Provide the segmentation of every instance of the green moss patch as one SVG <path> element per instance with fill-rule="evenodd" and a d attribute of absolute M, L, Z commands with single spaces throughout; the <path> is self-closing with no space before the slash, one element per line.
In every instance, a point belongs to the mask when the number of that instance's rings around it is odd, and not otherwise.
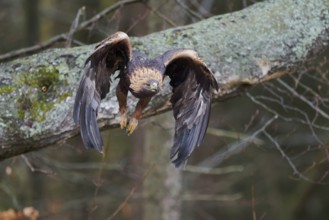
<path fill-rule="evenodd" d="M 9 86 L 0 86 L 0 95 L 7 94 L 8 94 L 15 91 L 17 89 L 15 87 Z"/>
<path fill-rule="evenodd" d="M 56 67 L 48 67 L 42 66 L 35 70 L 30 72 L 21 74 L 16 80 L 17 88 L 22 88 L 20 93 L 23 93 L 20 98 L 17 99 L 16 103 L 18 116 L 22 119 L 29 119 L 36 122 L 41 122 L 45 120 L 47 112 L 53 109 L 54 105 L 61 102 L 71 95 L 70 93 L 66 92 L 61 94 L 63 86 L 67 86 L 68 84 L 66 80 L 61 79 L 59 71 Z"/>

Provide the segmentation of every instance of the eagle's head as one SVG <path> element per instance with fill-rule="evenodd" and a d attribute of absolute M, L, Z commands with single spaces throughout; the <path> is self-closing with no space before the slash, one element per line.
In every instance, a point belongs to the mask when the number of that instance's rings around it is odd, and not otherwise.
<path fill-rule="evenodd" d="M 141 67 L 142 68 L 138 68 L 133 71 L 130 77 L 130 86 L 129 86 L 132 91 L 137 97 L 144 96 L 150 96 L 154 95 L 160 91 L 162 86 L 162 75 L 160 71 L 156 69 L 151 68 Z"/>

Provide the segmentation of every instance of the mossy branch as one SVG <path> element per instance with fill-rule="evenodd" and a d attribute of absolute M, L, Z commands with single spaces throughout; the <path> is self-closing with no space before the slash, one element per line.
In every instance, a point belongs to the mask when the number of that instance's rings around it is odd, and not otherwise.
<path fill-rule="evenodd" d="M 302 1 L 298 0 L 274 0 L 255 4 L 239 12 L 213 17 L 191 25 L 184 26 L 155 33 L 139 38 L 132 38 L 132 42 L 135 49 L 142 51 L 152 57 L 160 54 L 171 48 L 194 48 L 214 72 L 221 88 L 214 101 L 225 98 L 238 91 L 242 87 L 255 85 L 280 76 L 296 72 L 300 64 L 317 55 L 325 48 L 329 41 L 329 2 L 325 0 Z M 78 133 L 78 129 L 74 124 L 72 118 L 72 108 L 75 94 L 85 59 L 92 50 L 93 46 L 85 46 L 76 48 L 48 50 L 42 53 L 8 62 L 0 65 L 0 160 L 57 143 L 62 142 Z M 118 120 L 118 107 L 114 93 L 113 85 L 107 99 L 102 102 L 98 115 L 100 127 L 109 126 L 117 126 Z M 154 115 L 170 109 L 169 99 L 170 95 L 170 86 L 165 86 L 161 94 L 154 98 L 151 104 L 145 113 L 144 117 Z M 135 100 L 131 99 L 128 104 L 131 110 Z"/>

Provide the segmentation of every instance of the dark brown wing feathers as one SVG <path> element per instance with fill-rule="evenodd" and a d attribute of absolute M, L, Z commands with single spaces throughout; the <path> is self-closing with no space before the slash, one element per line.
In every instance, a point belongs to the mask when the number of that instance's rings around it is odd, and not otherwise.
<path fill-rule="evenodd" d="M 78 123 L 80 120 L 80 127 L 81 135 L 84 145 L 88 148 L 94 148 L 99 151 L 102 151 L 102 141 L 96 121 L 96 114 L 98 106 L 101 100 L 99 94 L 95 89 L 95 80 L 90 76 L 94 74 L 93 69 L 89 68 L 90 64 L 89 62 L 85 68 L 85 72 L 83 78 L 80 83 L 79 89 L 78 90 L 74 107 L 74 113 L 73 115 L 75 123 Z"/>
<path fill-rule="evenodd" d="M 122 32 L 117 32 L 97 45 L 94 52 L 86 59 L 84 71 L 77 93 L 73 111 L 73 119 L 76 124 L 80 121 L 80 130 L 83 142 L 86 147 L 95 149 L 101 153 L 103 149 L 103 145 L 96 118 L 97 114 L 97 110 L 101 100 L 106 96 L 110 88 L 110 77 L 118 69 L 122 72 L 131 58 L 131 47 L 128 36 Z"/>
<path fill-rule="evenodd" d="M 169 76 L 171 80 L 170 83 L 173 88 L 173 94 L 171 100 L 174 117 L 176 121 L 174 142 L 170 156 L 176 167 L 181 166 L 188 158 L 195 148 L 199 146 L 203 140 L 205 135 L 209 120 L 212 94 L 213 89 L 218 89 L 217 83 L 212 73 L 201 60 L 195 51 L 191 50 L 179 49 L 165 53 L 163 57 L 164 63 L 166 66 L 165 74 Z"/>

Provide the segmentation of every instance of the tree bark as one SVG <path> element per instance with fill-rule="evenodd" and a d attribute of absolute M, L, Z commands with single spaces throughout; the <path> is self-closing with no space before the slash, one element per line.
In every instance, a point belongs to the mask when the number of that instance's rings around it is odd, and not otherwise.
<path fill-rule="evenodd" d="M 271 0 L 264 2 L 258 3 L 238 12 L 213 17 L 191 25 L 178 27 L 155 33 L 139 38 L 131 38 L 133 47 L 153 57 L 173 48 L 192 48 L 198 51 L 200 55 L 213 71 L 220 85 L 220 90 L 215 95 L 214 101 L 222 100 L 236 94 L 246 87 L 252 86 L 283 75 L 295 72 L 302 63 L 317 55 L 325 48 L 329 41 L 329 2 L 325 0 L 302 1 L 298 0 Z M 0 64 L 0 160 L 57 143 L 62 142 L 78 133 L 78 128 L 72 121 L 72 108 L 75 94 L 79 81 L 85 59 L 92 50 L 92 45 L 74 48 L 62 49 L 53 49 L 31 56 Z M 114 93 L 115 81 L 106 99 L 102 103 L 98 111 L 99 127 L 118 126 L 118 106 Z M 154 98 L 142 117 L 151 116 L 170 109 L 170 86 L 166 84 L 161 93 Z M 131 97 L 128 102 L 130 112 L 134 106 L 135 100 Z"/>

